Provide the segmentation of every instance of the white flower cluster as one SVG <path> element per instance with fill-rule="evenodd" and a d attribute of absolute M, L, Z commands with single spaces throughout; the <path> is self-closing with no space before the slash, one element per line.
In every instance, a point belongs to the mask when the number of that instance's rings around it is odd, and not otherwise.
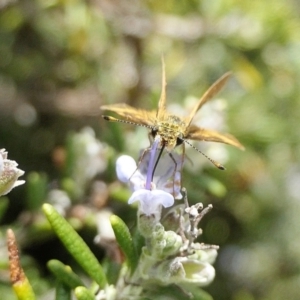
<path fill-rule="evenodd" d="M 0 196 L 5 195 L 10 192 L 13 188 L 22 184 L 24 184 L 25 180 L 19 180 L 17 179 L 25 173 L 21 170 L 17 168 L 18 164 L 15 161 L 7 159 L 7 155 L 8 153 L 4 150 L 6 149 L 0 149 Z"/>

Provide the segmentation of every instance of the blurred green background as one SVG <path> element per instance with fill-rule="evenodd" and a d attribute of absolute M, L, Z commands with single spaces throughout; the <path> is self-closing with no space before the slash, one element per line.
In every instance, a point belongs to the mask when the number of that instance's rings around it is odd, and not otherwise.
<path fill-rule="evenodd" d="M 195 122 L 205 127 L 231 133 L 237 137 L 247 149 L 243 152 L 220 144 L 194 143 L 198 148 L 227 167 L 224 173 L 215 168 L 202 156 L 191 148 L 186 151 L 191 163 L 187 160 L 183 180 L 191 202 L 212 203 L 215 209 L 203 219 L 203 242 L 220 245 L 215 281 L 206 289 L 216 300 L 289 299 L 300 299 L 300 165 L 300 132 L 299 128 L 300 112 L 299 86 L 300 72 L 300 2 L 296 0 L 275 0 L 271 1 L 247 0 L 136 1 L 106 0 L 1 0 L 0 5 L 0 147 L 9 151 L 9 158 L 17 161 L 27 177 L 33 171 L 42 172 L 47 179 L 45 196 L 41 191 L 40 199 L 43 204 L 49 190 L 63 187 L 64 148 L 71 133 L 88 126 L 93 128 L 98 139 L 108 145 L 108 167 L 98 175 L 98 181 L 106 184 L 105 193 L 109 193 L 109 186 L 117 185 L 113 162 L 121 152 L 138 158 L 140 149 L 148 145 L 146 129 L 108 123 L 101 119 L 100 105 L 121 102 L 147 109 L 155 109 L 161 89 L 161 55 L 165 57 L 167 80 L 167 100 L 173 110 L 188 110 L 214 81 L 229 69 L 234 75 L 218 96 L 198 113 Z M 28 204 L 28 188 L 25 183 L 0 200 L 10 203 L 1 218 L 1 250 L 0 294 L 6 294 L 8 299 L 16 299 L 11 294 L 7 271 L 7 256 L 5 248 L 5 228 L 12 227 L 17 231 L 25 270 L 34 281 L 34 288 L 41 299 L 47 299 L 46 292 L 53 284 L 45 266 L 47 259 L 57 258 L 71 264 L 66 253 L 54 237 L 38 234 L 39 210 Z M 98 206 L 90 202 L 90 192 L 88 188 L 79 196 L 71 198 L 73 210 L 72 221 L 80 220 L 80 213 L 74 214 L 74 207 L 88 207 L 93 214 L 107 206 L 130 224 L 134 224 L 135 211 L 113 195 Z M 84 219 L 79 227 L 81 233 L 99 258 L 103 258 L 103 248 L 94 246 L 93 238 L 97 233 L 96 228 Z"/>

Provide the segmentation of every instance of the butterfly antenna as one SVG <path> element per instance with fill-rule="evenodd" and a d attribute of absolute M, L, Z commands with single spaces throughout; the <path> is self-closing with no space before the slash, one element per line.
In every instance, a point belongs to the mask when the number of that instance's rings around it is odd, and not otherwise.
<path fill-rule="evenodd" d="M 102 115 L 102 118 L 107 121 L 112 122 L 116 122 L 128 124 L 142 127 L 149 128 L 149 129 L 153 129 L 153 126 L 141 124 L 125 120 L 115 118 L 110 116 L 104 115 Z"/>
<path fill-rule="evenodd" d="M 205 157 L 213 164 L 219 169 L 221 170 L 225 170 L 225 167 L 219 163 L 209 157 L 201 151 L 186 140 L 184 139 L 182 139 L 182 140 L 194 149 L 200 153 Z"/>

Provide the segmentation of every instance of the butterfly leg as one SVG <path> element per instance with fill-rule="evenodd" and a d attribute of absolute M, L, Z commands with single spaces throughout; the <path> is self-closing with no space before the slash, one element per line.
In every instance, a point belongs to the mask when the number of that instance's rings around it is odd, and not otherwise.
<path fill-rule="evenodd" d="M 169 154 L 169 156 L 172 160 L 175 166 L 174 169 L 173 176 L 172 174 L 173 180 L 173 195 L 175 198 L 175 177 L 177 169 L 178 164 L 177 163 L 174 157 L 171 152 L 167 153 Z"/>
<path fill-rule="evenodd" d="M 185 155 L 185 146 L 186 145 L 182 144 L 182 150 L 181 159 L 180 170 L 178 170 L 178 164 L 176 160 L 170 151 L 169 153 L 168 153 L 174 164 L 175 165 L 173 175 L 173 196 L 175 196 L 175 185 L 179 186 L 180 188 L 182 185 L 182 178 L 180 175 L 180 181 L 178 182 L 176 182 L 176 172 L 179 171 L 181 175 L 181 173 L 183 168 L 183 166 Z"/>
<path fill-rule="evenodd" d="M 142 154 L 139 158 L 137 166 L 135 170 L 130 177 L 129 180 L 130 181 L 132 177 L 139 168 L 141 163 L 143 160 L 145 156 L 151 149 L 150 147 L 146 148 L 145 148 L 142 153 Z"/>

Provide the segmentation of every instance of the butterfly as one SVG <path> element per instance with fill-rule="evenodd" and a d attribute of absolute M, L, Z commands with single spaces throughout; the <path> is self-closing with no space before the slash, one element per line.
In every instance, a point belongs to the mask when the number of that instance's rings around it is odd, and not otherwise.
<path fill-rule="evenodd" d="M 195 115 L 202 106 L 216 95 L 225 84 L 232 73 L 227 72 L 209 87 L 197 104 L 186 117 L 181 117 L 168 113 L 166 109 L 166 80 L 164 60 L 162 58 L 162 89 L 157 110 L 155 111 L 149 111 L 135 108 L 124 103 L 105 105 L 99 107 L 103 110 L 111 111 L 116 113 L 126 119 L 119 119 L 105 115 L 101 115 L 105 120 L 113 122 L 121 122 L 146 127 L 150 129 L 150 135 L 154 138 L 158 136 L 160 137 L 160 148 L 165 149 L 170 153 L 175 147 L 186 143 L 188 144 L 207 158 L 219 169 L 224 170 L 225 168 L 219 163 L 207 156 L 197 148 L 192 145 L 189 140 L 213 142 L 218 142 L 231 145 L 244 151 L 243 145 L 232 135 L 220 133 L 216 131 L 203 128 L 192 124 L 193 119 Z"/>

